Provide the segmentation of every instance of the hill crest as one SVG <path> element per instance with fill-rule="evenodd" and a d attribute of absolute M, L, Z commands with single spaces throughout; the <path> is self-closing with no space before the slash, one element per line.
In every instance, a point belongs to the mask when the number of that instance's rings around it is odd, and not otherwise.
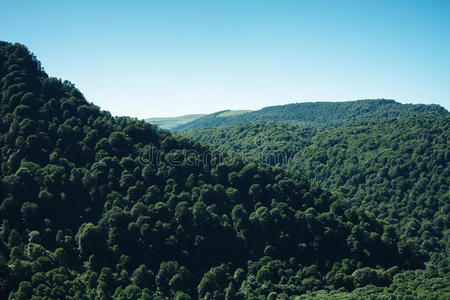
<path fill-rule="evenodd" d="M 435 104 L 428 105 L 422 104 L 403 104 L 399 103 L 394 100 L 384 99 L 369 99 L 362 100 L 339 102 L 304 102 L 282 105 L 265 107 L 259 110 L 236 115 L 219 117 L 223 111 L 207 115 L 192 121 L 173 128 L 176 131 L 181 130 L 214 127 L 218 127 L 234 125 L 259 121 L 281 122 L 298 124 L 329 125 L 334 126 L 362 119 L 381 119 L 393 117 L 405 117 L 417 114 L 431 114 L 444 115 L 450 113 L 444 108 Z"/>

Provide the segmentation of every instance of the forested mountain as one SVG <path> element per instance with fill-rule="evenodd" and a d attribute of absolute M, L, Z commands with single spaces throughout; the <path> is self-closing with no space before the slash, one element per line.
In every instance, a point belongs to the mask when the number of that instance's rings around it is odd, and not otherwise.
<path fill-rule="evenodd" d="M 48 77 L 35 57 L 23 45 L 0 42 L 1 109 L 0 138 L 1 169 L 0 174 L 0 298 L 19 299 L 252 299 L 283 299 L 320 289 L 325 292 L 334 290 L 347 291 L 366 286 L 370 289 L 386 286 L 397 281 L 401 270 L 422 267 L 427 257 L 414 243 L 401 237 L 392 225 L 359 208 L 349 207 L 330 193 L 307 181 L 304 177 L 261 163 L 250 163 L 210 151 L 202 145 L 158 129 L 154 126 L 131 118 L 115 117 L 86 101 L 82 94 L 72 83 Z"/>
<path fill-rule="evenodd" d="M 235 125 L 245 123 L 261 121 L 281 122 L 299 124 L 328 125 L 340 125 L 360 119 L 381 119 L 393 117 L 405 117 L 425 114 L 442 115 L 449 114 L 444 108 L 438 105 L 408 104 L 401 104 L 392 100 L 378 99 L 376 100 L 363 100 L 343 102 L 309 102 L 267 107 L 260 110 L 237 115 L 223 116 L 223 111 L 204 116 L 191 122 L 172 128 L 175 130 L 183 130 L 212 127 L 217 127 Z"/>
<path fill-rule="evenodd" d="M 170 117 L 152 118 L 148 118 L 144 120 L 148 123 L 156 124 L 159 128 L 170 130 L 175 128 L 179 126 L 193 121 L 206 115 L 202 114 L 191 114 L 189 115 L 185 115 L 177 117 Z"/>
<path fill-rule="evenodd" d="M 231 155 L 238 155 L 262 160 L 273 165 L 280 164 L 299 172 L 324 188 L 344 196 L 392 223 L 402 225 L 408 237 L 414 236 L 423 238 L 421 242 L 425 250 L 431 250 L 439 244 L 445 248 L 445 241 L 442 235 L 448 229 L 450 208 L 450 115 L 441 116 L 424 116 L 412 118 L 400 118 L 372 121 L 358 121 L 342 127 L 329 129 L 278 123 L 263 122 L 218 128 L 200 129 L 181 133 L 204 144 L 208 144 Z"/>
<path fill-rule="evenodd" d="M 314 126 L 301 126 L 279 123 L 259 122 L 228 127 L 201 129 L 179 132 L 186 136 L 230 154 L 260 160 L 272 164 L 278 164 L 301 174 L 326 189 L 343 196 L 351 206 L 359 206 L 397 226 L 400 233 L 406 238 L 420 245 L 423 250 L 432 256 L 431 263 L 443 272 L 448 287 L 449 283 L 450 219 L 450 114 L 440 116 L 426 115 L 404 118 L 390 118 L 383 120 L 363 120 L 335 128 L 321 128 Z"/>

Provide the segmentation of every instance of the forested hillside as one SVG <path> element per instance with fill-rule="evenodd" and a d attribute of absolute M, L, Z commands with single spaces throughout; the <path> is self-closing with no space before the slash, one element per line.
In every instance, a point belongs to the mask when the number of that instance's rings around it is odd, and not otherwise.
<path fill-rule="evenodd" d="M 206 152 L 207 148 L 184 138 L 175 137 L 145 122 L 123 117 L 114 117 L 85 100 L 82 94 L 72 83 L 48 77 L 35 57 L 22 45 L 0 42 L 1 111 L 0 136 L 1 171 L 0 200 L 0 298 L 19 299 L 264 299 L 286 298 L 320 289 L 326 291 L 350 291 L 362 287 L 385 287 L 396 281 L 402 270 L 422 267 L 427 255 L 420 252 L 416 245 L 400 236 L 393 226 L 358 207 L 346 208 L 345 204 L 328 192 L 308 182 L 305 178 L 262 163 L 248 163 L 216 153 Z"/>
<path fill-rule="evenodd" d="M 393 118 L 382 120 L 357 121 L 347 125 L 335 128 L 320 128 L 312 126 L 300 126 L 278 123 L 260 122 L 229 127 L 202 129 L 180 132 L 184 135 L 228 153 L 280 165 L 307 177 L 324 188 L 342 196 L 349 205 L 361 207 L 397 226 L 400 233 L 407 239 L 416 243 L 431 256 L 430 264 L 441 271 L 447 285 L 449 284 L 450 220 L 450 115 L 435 116 L 425 115 L 408 118 Z"/>
<path fill-rule="evenodd" d="M 231 127 L 204 129 L 182 132 L 186 136 L 230 154 L 256 158 L 271 164 L 280 164 L 297 171 L 322 187 L 344 196 L 392 223 L 402 225 L 407 236 L 422 237 L 421 243 L 425 250 L 432 250 L 440 244 L 444 248 L 446 242 L 442 235 L 448 229 L 450 204 L 450 115 L 442 116 L 425 116 L 410 118 L 400 118 L 372 121 L 359 121 L 343 127 L 329 129 L 276 123 L 258 123 L 239 125 Z"/>
<path fill-rule="evenodd" d="M 233 115 L 224 117 L 223 112 L 219 112 L 211 114 L 182 125 L 175 127 L 174 130 L 184 130 L 202 128 L 227 126 L 260 121 L 266 121 L 299 124 L 324 125 L 340 125 L 360 119 L 383 119 L 393 117 L 409 117 L 422 114 L 444 115 L 449 113 L 444 108 L 438 105 L 408 104 L 401 104 L 393 100 L 377 99 L 375 100 L 363 100 L 343 102 L 309 102 L 267 107 L 260 110 L 238 115 Z"/>

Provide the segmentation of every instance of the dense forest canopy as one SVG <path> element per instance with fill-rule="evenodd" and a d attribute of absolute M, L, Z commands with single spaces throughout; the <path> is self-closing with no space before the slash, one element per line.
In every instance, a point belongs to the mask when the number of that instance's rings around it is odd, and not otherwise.
<path fill-rule="evenodd" d="M 372 100 L 364 100 L 341 102 L 308 102 L 268 107 L 255 111 L 242 114 L 224 116 L 224 111 L 211 114 L 173 128 L 175 130 L 183 130 L 212 127 L 228 126 L 260 121 L 281 122 L 285 123 L 318 125 L 329 126 L 335 126 L 362 119 L 382 119 L 396 117 L 411 117 L 423 114 L 444 115 L 449 114 L 444 108 L 438 105 L 408 104 L 401 104 L 393 100 L 379 99 Z"/>
<path fill-rule="evenodd" d="M 181 134 L 232 155 L 245 157 L 284 167 L 297 172 L 345 199 L 348 205 L 362 207 L 378 217 L 398 226 L 398 230 L 405 238 L 418 244 L 431 258 L 429 262 L 442 271 L 448 285 L 450 238 L 450 114 L 436 115 L 425 113 L 414 117 L 388 118 L 381 120 L 362 120 L 334 128 L 266 122 L 258 122 L 226 127 L 180 131 Z"/>
<path fill-rule="evenodd" d="M 417 278 L 426 291 L 440 296 L 447 287 L 437 275 L 423 271 L 424 263 L 430 257 L 413 240 L 405 238 L 394 226 L 359 207 L 354 207 L 298 174 L 258 162 L 249 162 L 209 151 L 207 147 L 186 138 L 173 136 L 168 132 L 136 119 L 112 116 L 87 101 L 79 90 L 71 82 L 49 77 L 42 69 L 39 62 L 23 45 L 0 42 L 1 113 L 0 132 L 0 299 L 281 299 L 314 293 L 335 294 L 409 293 Z M 153 161 L 148 145 L 165 159 Z"/>
<path fill-rule="evenodd" d="M 407 235 L 418 237 L 425 250 L 446 247 L 442 234 L 448 231 L 450 207 L 450 164 L 450 115 L 437 116 L 425 114 L 411 118 L 390 118 L 383 120 L 357 121 L 351 124 L 336 128 L 320 128 L 278 123 L 260 122 L 229 127 L 202 129 L 180 132 L 184 135 L 233 155 L 250 156 L 271 164 L 279 164 L 299 172 L 324 188 L 342 195 L 346 198 L 394 224 L 400 224 Z"/>

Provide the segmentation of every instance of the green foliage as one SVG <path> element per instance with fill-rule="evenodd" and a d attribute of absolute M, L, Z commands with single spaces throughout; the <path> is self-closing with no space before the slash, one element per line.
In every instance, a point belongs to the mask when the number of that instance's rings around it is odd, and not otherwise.
<path fill-rule="evenodd" d="M 424 114 L 409 118 L 389 118 L 382 120 L 372 120 L 358 121 L 333 128 L 324 128 L 276 123 L 266 123 L 260 122 L 230 127 L 202 129 L 181 132 L 183 135 L 233 155 L 248 157 L 284 167 L 307 177 L 312 181 L 340 196 L 346 202 L 334 202 L 329 209 L 336 214 L 341 214 L 349 207 L 363 207 L 377 217 L 396 225 L 398 230 L 403 237 L 404 242 L 398 242 L 394 228 L 388 226 L 382 236 L 375 235 L 369 237 L 373 243 L 383 242 L 393 245 L 400 243 L 402 252 L 407 252 L 419 246 L 426 255 L 430 257 L 429 267 L 441 269 L 444 274 L 448 274 L 448 236 L 450 225 L 450 155 L 449 149 L 450 131 L 450 115 L 434 116 Z M 367 268 L 361 268 L 353 274 L 345 273 L 330 274 L 330 283 L 357 287 L 369 284 L 379 284 L 392 280 L 392 276 L 381 276 L 380 272 Z M 361 228 L 357 226 L 347 240 L 348 245 L 358 248 Z M 447 275 L 434 275 L 438 281 L 449 283 Z M 347 211 L 350 220 L 354 220 L 353 212 Z M 383 255 L 383 253 L 375 250 L 374 255 Z M 407 278 L 400 284 L 405 285 L 409 279 Z"/>
<path fill-rule="evenodd" d="M 396 278 L 383 275 L 393 268 L 408 270 L 422 266 L 422 257 L 414 246 L 397 234 L 393 227 L 361 209 L 339 209 L 345 205 L 331 194 L 302 177 L 262 163 L 247 163 L 211 151 L 205 159 L 203 155 L 208 148 L 185 138 L 175 137 L 144 122 L 129 118 L 115 118 L 86 101 L 81 93 L 72 83 L 50 78 L 44 73 L 35 57 L 23 45 L 0 42 L 1 107 L 0 132 L 0 154 L 2 158 L 0 172 L 0 297 L 12 299 L 195 299 L 238 299 L 265 298 L 274 291 L 281 299 L 321 289 L 342 289 L 348 291 L 373 280 L 354 278 L 353 273 L 368 268 L 377 274 L 376 284 L 385 285 Z M 164 160 L 150 159 L 149 145 L 153 146 Z M 176 160 L 188 152 L 197 164 L 185 158 Z"/>
<path fill-rule="evenodd" d="M 274 123 L 255 123 L 231 127 L 203 129 L 181 132 L 186 136 L 231 154 L 244 156 L 283 166 L 300 173 L 321 186 L 345 198 L 350 206 L 356 205 L 361 206 L 390 223 L 399 225 L 401 232 L 409 241 L 403 246 L 406 252 L 412 243 L 418 243 L 425 252 L 442 251 L 447 246 L 443 235 L 449 229 L 450 195 L 450 154 L 449 150 L 450 130 L 450 115 L 441 116 L 422 115 L 411 118 L 398 118 L 373 121 L 360 121 L 336 128 L 322 128 Z M 264 140 L 262 146 L 254 141 Z"/>
<path fill-rule="evenodd" d="M 198 118 L 190 122 L 171 128 L 174 130 L 184 130 L 213 127 L 218 127 L 265 121 L 266 122 L 278 122 L 300 124 L 329 125 L 334 126 L 361 119 L 382 119 L 396 117 L 411 117 L 422 114 L 445 115 L 449 113 L 443 108 L 437 105 L 422 105 L 402 104 L 398 103 L 393 100 L 379 99 L 373 100 L 363 100 L 343 102 L 309 102 L 267 107 L 260 110 L 248 112 L 246 111 L 237 111 L 237 113 L 232 113 L 235 111 L 221 111 Z"/>

